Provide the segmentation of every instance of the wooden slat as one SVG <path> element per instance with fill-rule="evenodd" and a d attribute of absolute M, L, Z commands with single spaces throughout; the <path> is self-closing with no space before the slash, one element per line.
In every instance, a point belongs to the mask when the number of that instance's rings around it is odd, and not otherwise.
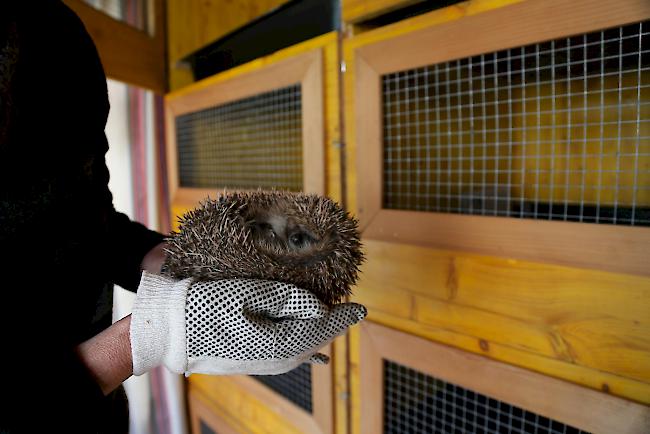
<path fill-rule="evenodd" d="M 462 250 L 484 254 L 617 272 L 650 276 L 650 265 L 647 252 L 650 244 L 650 229 L 643 227 L 633 227 L 524 219 L 388 210 L 381 210 L 368 219 L 372 221 L 362 235 L 369 239 L 409 243 L 437 248 Z"/>
<path fill-rule="evenodd" d="M 397 9 L 425 1 L 426 0 L 342 0 L 342 17 L 345 22 L 353 23 L 370 19 L 382 14 L 388 13 Z"/>
<path fill-rule="evenodd" d="M 345 434 L 349 433 L 349 422 L 351 417 L 350 410 L 350 392 L 349 377 L 350 373 L 349 366 L 349 356 L 348 352 L 349 344 L 347 335 L 335 339 L 332 345 L 332 352 L 333 356 L 331 361 L 333 370 L 333 389 L 331 398 L 333 401 L 333 413 L 334 421 L 333 432 L 337 434 Z"/>
<path fill-rule="evenodd" d="M 650 18 L 650 3 L 645 0 L 620 0 L 615 8 L 611 8 L 611 2 L 606 0 L 528 0 L 495 10 L 472 16 L 466 16 L 461 20 L 430 27 L 359 48 L 358 53 L 371 63 L 373 67 L 378 73 L 383 74 L 447 61 L 558 38 L 613 27 L 644 20 Z M 480 37 L 467 38 L 467 35 L 480 33 Z"/>
<path fill-rule="evenodd" d="M 330 365 L 313 365 L 311 366 L 313 420 L 317 426 L 316 432 L 330 434 L 334 432 L 334 408 L 333 395 L 334 391 L 333 374 L 334 367 L 332 360 L 333 353 L 331 344 L 320 352 L 330 357 Z"/>
<path fill-rule="evenodd" d="M 308 434 L 311 433 L 318 433 L 322 432 L 314 417 L 282 396 L 278 394 L 263 384 L 248 376 L 233 376 L 232 379 L 236 384 L 248 393 L 260 400 L 270 410 L 282 417 L 283 420 L 292 425 L 302 433 Z"/>
<path fill-rule="evenodd" d="M 475 255 L 461 252 L 435 250 L 411 245 L 372 241 L 365 241 L 366 259 L 353 299 L 367 306 L 370 318 L 442 342 L 597 389 L 608 389 L 614 394 L 650 403 L 650 328 L 647 321 L 650 308 L 650 278 Z"/>
<path fill-rule="evenodd" d="M 214 431 L 220 434 L 240 434 L 250 432 L 237 423 L 235 419 L 224 414 L 223 411 L 213 404 L 205 394 L 195 388 L 190 388 L 188 395 L 188 402 L 191 430 L 192 434 L 202 434 L 201 427 L 201 422 L 205 423 Z"/>
<path fill-rule="evenodd" d="M 261 397 L 256 396 L 250 389 L 244 387 L 232 376 L 212 376 L 195 374 L 189 377 L 189 382 L 192 387 L 201 391 L 214 404 L 216 411 L 238 420 L 245 429 L 253 433 L 276 434 L 274 433 L 301 434 L 303 431 L 295 426 L 286 416 L 276 411 Z"/>
<path fill-rule="evenodd" d="M 167 45 L 168 49 L 170 80 L 170 87 L 173 91 L 191 83 L 193 79 L 190 71 L 177 63 L 183 58 L 193 52 L 221 38 L 287 2 L 289 0 L 212 0 L 208 1 L 198 0 L 166 0 L 169 36 Z"/>
<path fill-rule="evenodd" d="M 303 154 L 303 191 L 307 193 L 325 194 L 326 183 L 324 167 L 325 163 L 325 133 L 324 110 L 323 55 L 322 50 L 317 50 L 302 78 L 302 107 L 303 113 L 302 132 Z"/>
<path fill-rule="evenodd" d="M 384 398 L 383 363 L 381 349 L 371 340 L 366 323 L 364 326 L 360 326 L 358 331 L 359 339 L 357 343 L 358 347 L 352 347 L 359 353 L 358 366 L 358 372 L 359 376 L 357 386 L 359 387 L 354 389 L 354 393 L 359 395 L 359 423 L 353 433 L 378 433 L 383 432 Z"/>
<path fill-rule="evenodd" d="M 104 68 L 108 77 L 131 84 L 149 89 L 162 94 L 166 89 L 165 69 L 164 24 L 162 18 L 162 1 L 155 1 L 156 28 L 154 37 L 127 24 L 113 18 L 79 0 L 65 0 L 66 4 L 80 17 L 96 46 Z"/>
<path fill-rule="evenodd" d="M 341 115 L 342 111 L 340 89 L 340 59 L 338 35 L 334 37 L 323 46 L 324 73 L 323 78 L 325 114 L 324 118 L 325 126 L 325 134 L 324 145 L 326 165 L 326 195 L 343 206 L 342 159 L 342 135 Z"/>
<path fill-rule="evenodd" d="M 368 322 L 361 324 L 360 365 L 362 374 L 360 389 L 362 405 L 361 432 L 378 432 L 383 414 L 377 411 L 381 406 L 382 394 L 377 392 L 377 379 L 383 377 L 381 367 L 382 359 L 388 359 L 443 380 L 547 417 L 593 433 L 618 433 L 643 434 L 650 428 L 650 407 L 615 397 L 469 353 L 450 347 L 437 344 Z M 363 374 L 367 368 L 372 374 Z"/>
<path fill-rule="evenodd" d="M 181 90 L 167 95 L 166 102 L 177 116 L 222 104 L 235 100 L 249 97 L 257 94 L 300 83 L 309 70 L 313 62 L 317 62 L 320 56 L 318 50 L 301 54 L 267 64 L 264 68 L 248 72 L 243 72 L 225 81 L 219 79 L 218 75 L 203 80 Z"/>
<path fill-rule="evenodd" d="M 361 135 L 364 142 L 357 169 L 359 174 L 357 191 L 358 205 L 357 213 L 361 230 L 365 230 L 373 219 L 381 210 L 383 182 L 382 174 L 383 158 L 382 148 L 374 145 L 381 143 L 383 128 L 381 105 L 381 88 L 380 77 L 372 66 L 366 62 L 362 56 L 358 56 L 355 60 L 356 64 L 356 90 L 355 99 L 360 108 L 356 111 L 355 122 L 355 127 Z"/>

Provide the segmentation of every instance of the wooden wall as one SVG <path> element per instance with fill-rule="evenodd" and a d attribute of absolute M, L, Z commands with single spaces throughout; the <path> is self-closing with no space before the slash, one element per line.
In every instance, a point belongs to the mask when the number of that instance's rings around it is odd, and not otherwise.
<path fill-rule="evenodd" d="M 163 5 L 163 0 L 151 0 L 148 9 L 153 9 L 149 25 L 152 31 L 140 30 L 122 21 L 116 19 L 80 0 L 65 0 L 66 5 L 70 7 L 81 19 L 95 44 L 102 62 L 107 77 L 133 85 L 149 89 L 161 94 L 165 92 L 166 87 L 165 66 L 164 62 L 165 54 L 165 25 Z"/>
<path fill-rule="evenodd" d="M 191 71 L 185 66 L 179 64 L 179 60 L 196 50 L 222 37 L 288 1 L 283 0 L 167 0 L 168 63 L 169 67 L 169 86 L 172 91 L 180 88 L 192 82 Z"/>
<path fill-rule="evenodd" d="M 437 249 L 410 244 L 364 239 L 367 258 L 353 299 L 369 307 L 369 320 L 414 335 L 633 401 L 650 405 L 650 277 L 566 266 L 541 261 L 482 255 L 460 250 Z M 356 214 L 359 204 L 357 163 L 364 157 L 357 153 L 355 114 L 356 49 L 426 28 L 515 5 L 540 0 L 471 0 L 369 31 L 352 25 L 387 11 L 415 3 L 411 0 L 343 0 L 343 18 L 349 29 L 339 46 L 338 34 L 328 34 L 218 75 L 225 80 L 263 67 L 270 62 L 316 47 L 322 47 L 324 56 L 326 192 L 340 202 L 345 196 L 348 209 Z M 192 80 L 189 73 L 176 63 L 182 57 L 284 2 L 280 0 L 252 1 L 193 1 L 168 0 L 170 87 L 181 94 Z M 191 376 L 190 387 L 210 399 L 222 417 L 238 416 L 231 422 L 244 432 L 294 432 L 296 428 L 287 419 L 228 377 Z M 334 347 L 334 433 L 360 434 L 360 332 L 354 327 L 348 337 L 338 339 Z M 180 215 L 188 209 L 188 204 L 176 203 L 172 215 Z M 342 83 L 338 72 L 340 55 L 345 63 Z M 339 122 L 341 109 L 345 119 L 344 129 Z M 650 198 L 642 196 L 642 204 L 647 204 Z M 342 153 L 339 143 L 346 143 Z"/>

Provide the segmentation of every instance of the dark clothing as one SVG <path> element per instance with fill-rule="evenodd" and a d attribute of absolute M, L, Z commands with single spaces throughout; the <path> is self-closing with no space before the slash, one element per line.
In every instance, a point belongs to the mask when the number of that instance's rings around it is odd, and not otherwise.
<path fill-rule="evenodd" d="M 0 294 L 0 334 L 2 342 L 0 361 L 0 432 L 57 432 L 111 432 L 109 425 L 125 427 L 125 415 L 114 415 L 115 398 L 106 398 L 75 356 L 73 347 L 110 325 L 113 282 L 134 292 L 140 277 L 140 264 L 145 253 L 163 240 L 163 236 L 146 228 L 114 210 L 108 186 L 109 174 L 103 157 L 108 148 L 104 128 L 109 108 L 105 76 L 94 45 L 77 16 L 58 0 L 1 0 L 0 5 Z"/>

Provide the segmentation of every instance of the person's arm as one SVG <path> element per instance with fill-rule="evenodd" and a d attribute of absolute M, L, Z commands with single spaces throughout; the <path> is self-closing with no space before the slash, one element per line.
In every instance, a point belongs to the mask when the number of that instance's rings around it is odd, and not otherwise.
<path fill-rule="evenodd" d="M 130 333 L 131 316 L 129 315 L 90 339 L 80 344 L 76 349 L 77 354 L 82 363 L 100 387 L 105 396 L 118 387 L 121 383 L 131 376 L 133 372 Z"/>
<path fill-rule="evenodd" d="M 149 229 L 137 222 L 131 220 L 125 215 L 113 210 L 109 219 L 107 245 L 107 259 L 106 266 L 108 270 L 108 274 L 113 282 L 125 289 L 136 293 L 141 277 L 141 272 L 145 270 L 158 273 L 164 259 L 164 235 L 158 232 Z"/>
<path fill-rule="evenodd" d="M 143 271 L 147 271 L 154 274 L 160 274 L 163 264 L 166 258 L 165 248 L 166 244 L 163 242 L 158 244 L 151 249 L 147 253 L 144 257 L 141 263 L 141 267 L 140 267 Z"/>

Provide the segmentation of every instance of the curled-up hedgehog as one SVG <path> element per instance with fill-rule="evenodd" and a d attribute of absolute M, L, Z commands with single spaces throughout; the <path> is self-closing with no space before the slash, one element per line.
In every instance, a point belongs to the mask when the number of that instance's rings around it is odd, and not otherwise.
<path fill-rule="evenodd" d="M 248 278 L 279 281 L 292 284 L 310 291 L 328 306 L 338 302 L 345 296 L 350 294 L 350 288 L 356 282 L 360 265 L 363 259 L 357 221 L 330 199 L 319 195 L 272 191 L 227 192 L 216 199 L 207 199 L 179 219 L 179 231 L 172 233 L 168 239 L 167 256 L 162 273 L 177 278 L 191 277 L 201 280 Z"/>

